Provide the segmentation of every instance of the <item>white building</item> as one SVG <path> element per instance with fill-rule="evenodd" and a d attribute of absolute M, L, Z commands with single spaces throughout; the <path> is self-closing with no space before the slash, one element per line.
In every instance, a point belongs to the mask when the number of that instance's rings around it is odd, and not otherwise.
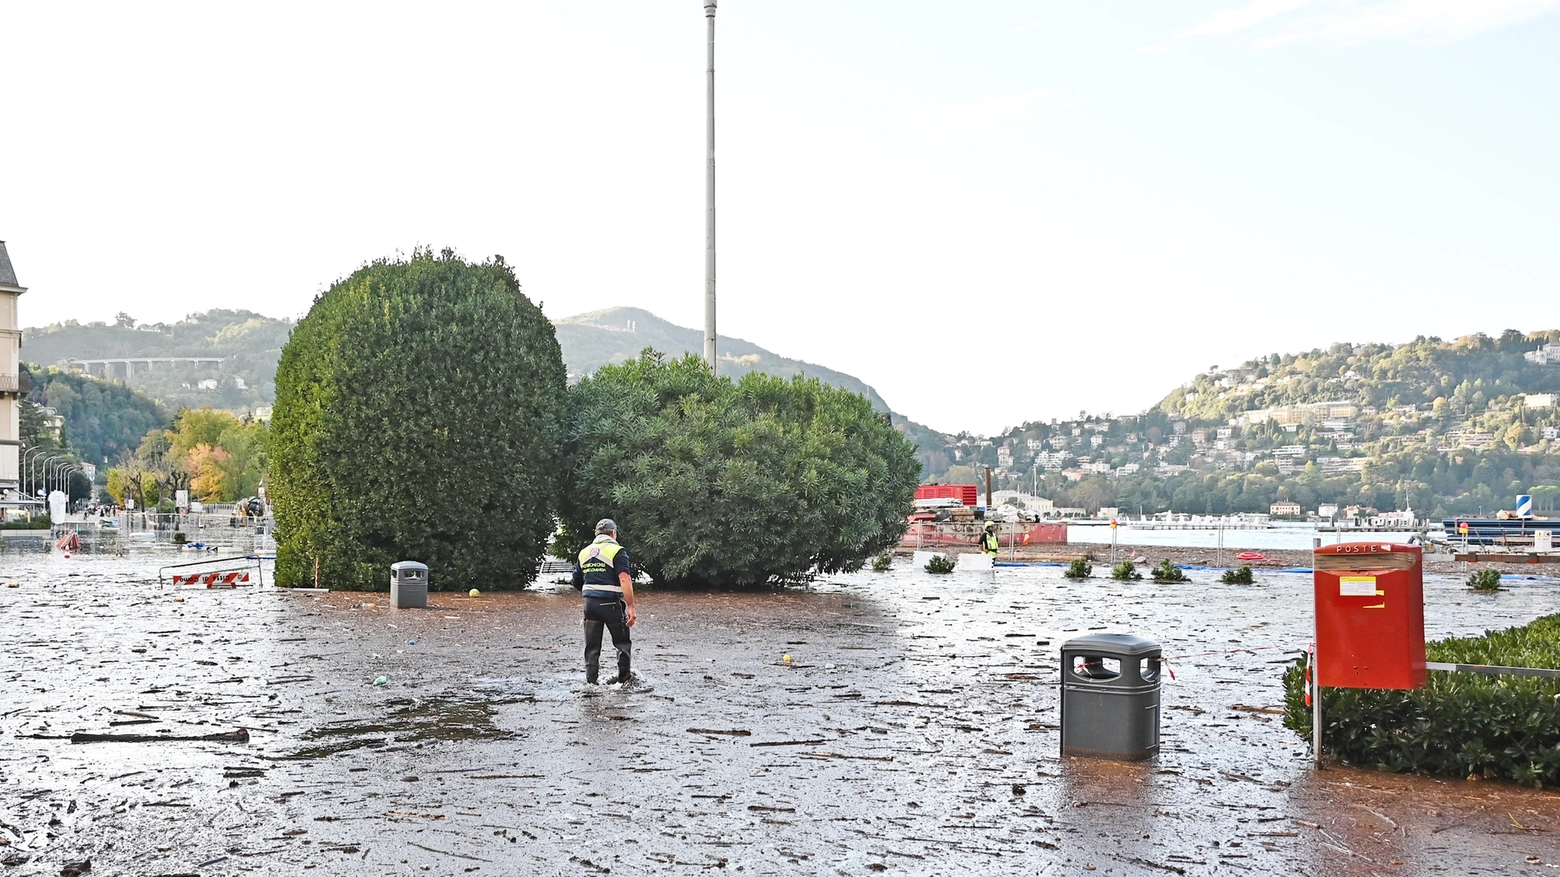
<path fill-rule="evenodd" d="M 1532 362 L 1542 365 L 1556 363 L 1560 363 L 1560 344 L 1547 343 L 1533 351 L 1524 353 L 1524 358 Z"/>
<path fill-rule="evenodd" d="M 19 486 L 20 430 L 19 417 L 22 392 L 20 373 L 21 334 L 18 309 L 19 297 L 27 290 L 19 285 L 4 242 L 0 240 L 0 498 L 15 498 Z"/>
<path fill-rule="evenodd" d="M 1014 490 L 998 490 L 993 493 L 993 503 L 998 506 L 1007 505 L 1013 505 L 1019 508 L 1044 514 L 1052 514 L 1055 510 L 1054 504 L 1052 500 L 1041 497 L 1025 492 Z"/>

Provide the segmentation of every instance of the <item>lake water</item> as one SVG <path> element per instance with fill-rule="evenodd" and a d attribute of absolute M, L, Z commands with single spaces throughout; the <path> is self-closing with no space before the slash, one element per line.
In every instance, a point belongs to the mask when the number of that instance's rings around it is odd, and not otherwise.
<path fill-rule="evenodd" d="M 1273 528 L 1244 530 L 1226 529 L 1222 531 L 1223 547 L 1229 549 L 1310 550 L 1314 539 L 1320 536 L 1323 545 L 1360 541 L 1407 542 L 1412 532 L 1320 532 L 1315 527 L 1303 524 L 1292 525 L 1276 524 Z M 1219 547 L 1220 530 L 1143 530 L 1128 526 L 1116 529 L 1116 541 L 1118 545 L 1213 548 Z M 1112 541 L 1112 530 L 1107 526 L 1068 526 L 1068 540 L 1072 543 L 1109 545 Z"/>

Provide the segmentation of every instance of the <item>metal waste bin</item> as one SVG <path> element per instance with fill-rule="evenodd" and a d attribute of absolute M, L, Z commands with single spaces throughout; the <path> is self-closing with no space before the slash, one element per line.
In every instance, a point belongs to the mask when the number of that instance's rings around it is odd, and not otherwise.
<path fill-rule="evenodd" d="M 1161 645 L 1147 639 L 1129 634 L 1099 634 L 1076 638 L 1061 645 L 1062 683 L 1060 702 L 1061 754 L 1125 760 L 1142 760 L 1157 754 L 1159 747 Z"/>
<path fill-rule="evenodd" d="M 426 608 L 428 591 L 428 568 L 425 564 L 413 561 L 401 561 L 391 565 L 390 601 L 393 608 Z"/>

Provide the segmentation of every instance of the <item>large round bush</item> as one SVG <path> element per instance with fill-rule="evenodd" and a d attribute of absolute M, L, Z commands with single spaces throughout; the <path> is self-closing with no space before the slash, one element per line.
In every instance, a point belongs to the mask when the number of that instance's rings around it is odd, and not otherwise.
<path fill-rule="evenodd" d="M 292 334 L 280 358 L 268 469 L 277 523 L 277 581 L 284 586 L 311 584 L 317 566 L 321 584 L 334 588 L 386 589 L 391 562 L 410 559 L 429 564 L 433 589 L 521 587 L 533 581 L 558 495 L 566 373 L 552 325 L 526 296 L 502 258 L 474 265 L 451 253 L 419 250 L 408 260 L 378 260 L 322 293 Z"/>
<path fill-rule="evenodd" d="M 561 513 L 571 546 L 589 539 L 590 526 L 598 517 L 613 516 L 636 563 L 658 582 L 704 586 L 736 586 L 803 581 L 817 573 L 853 569 L 895 544 L 904 531 L 921 469 L 913 446 L 860 396 L 805 378 L 786 380 L 752 372 L 737 383 L 715 376 L 692 355 L 669 363 L 648 350 L 634 361 L 601 369 L 571 389 L 572 424 L 567 448 L 570 474 Z"/>

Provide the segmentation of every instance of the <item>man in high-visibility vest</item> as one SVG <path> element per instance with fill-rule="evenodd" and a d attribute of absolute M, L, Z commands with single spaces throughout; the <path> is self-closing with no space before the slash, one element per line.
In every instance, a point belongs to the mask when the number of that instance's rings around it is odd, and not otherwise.
<path fill-rule="evenodd" d="M 610 632 L 613 644 L 618 653 L 618 672 L 615 682 L 624 683 L 630 680 L 631 645 L 629 628 L 635 624 L 636 616 L 631 572 L 628 552 L 617 542 L 618 528 L 612 519 L 602 519 L 595 527 L 596 539 L 579 553 L 572 580 L 574 587 L 582 592 L 584 600 L 585 666 L 587 684 L 597 684 L 604 626 Z"/>
<path fill-rule="evenodd" d="M 995 523 L 987 523 L 979 540 L 979 544 L 982 552 L 989 557 L 996 558 L 999 552 L 999 540 L 995 530 Z"/>

